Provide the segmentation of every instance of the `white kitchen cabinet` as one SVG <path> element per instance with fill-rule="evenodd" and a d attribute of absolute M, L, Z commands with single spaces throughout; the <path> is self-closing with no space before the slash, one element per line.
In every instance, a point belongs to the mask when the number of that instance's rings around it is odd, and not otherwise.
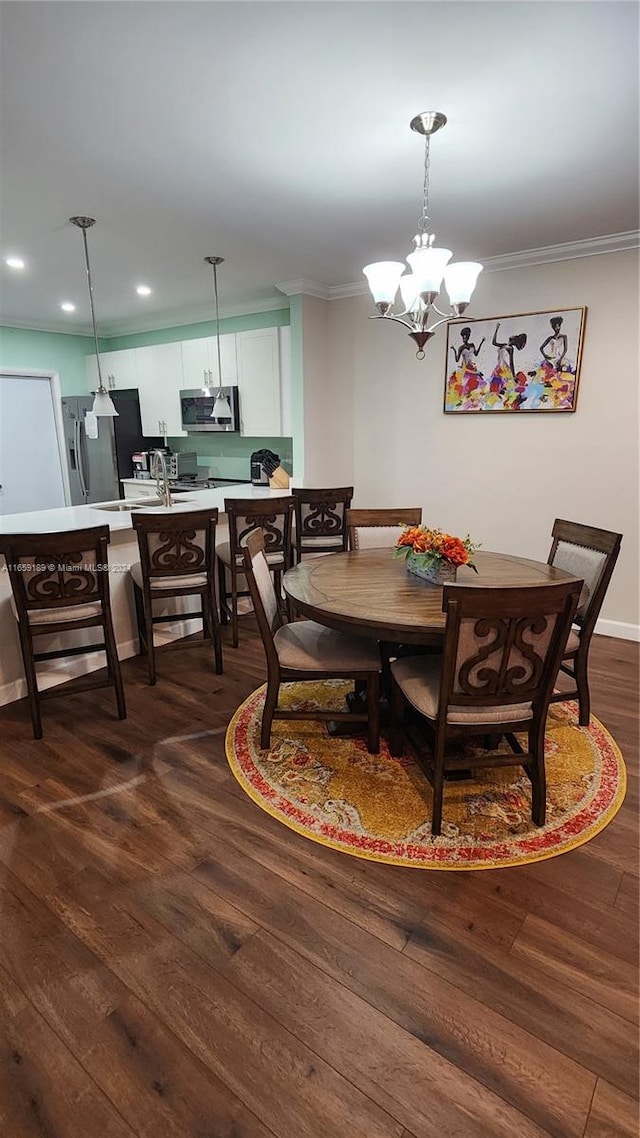
<path fill-rule="evenodd" d="M 245 436 L 279 436 L 282 432 L 282 419 L 278 329 L 273 327 L 242 332 L 236 335 L 236 345 L 241 428 L 241 434 Z"/>
<path fill-rule="evenodd" d="M 144 435 L 187 436 L 181 425 L 180 390 L 183 386 L 181 342 L 176 342 L 135 349 L 142 427 Z"/>
<path fill-rule="evenodd" d="M 110 352 L 104 352 L 100 355 L 103 383 L 106 389 L 114 390 L 138 387 L 136 349 L 124 349 Z M 96 355 L 86 356 L 86 367 L 89 391 L 94 391 L 98 385 L 98 373 Z"/>
<path fill-rule="evenodd" d="M 187 389 L 201 388 L 206 385 L 217 386 L 219 381 L 217 350 L 215 337 L 207 337 L 182 342 L 183 387 Z M 220 349 L 223 385 L 237 385 L 236 334 L 227 334 L 220 337 Z"/>

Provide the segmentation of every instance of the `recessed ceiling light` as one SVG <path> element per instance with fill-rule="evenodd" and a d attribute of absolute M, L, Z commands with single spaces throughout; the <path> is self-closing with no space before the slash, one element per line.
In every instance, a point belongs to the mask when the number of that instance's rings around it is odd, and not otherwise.
<path fill-rule="evenodd" d="M 136 291 L 138 295 L 143 296 L 148 296 L 152 294 L 152 290 L 148 285 L 141 284 L 136 287 Z"/>
<path fill-rule="evenodd" d="M 66 312 L 73 312 L 77 309 L 74 303 L 65 301 L 60 304 L 61 309 Z"/>
<path fill-rule="evenodd" d="M 5 264 L 9 267 L 13 269 L 21 269 L 25 268 L 25 263 L 23 259 L 19 257 L 15 256 L 9 256 L 5 258 Z"/>

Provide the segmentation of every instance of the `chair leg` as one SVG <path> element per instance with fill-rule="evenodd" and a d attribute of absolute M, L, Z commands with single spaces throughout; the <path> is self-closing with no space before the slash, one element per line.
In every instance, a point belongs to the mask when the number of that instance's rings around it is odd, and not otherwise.
<path fill-rule="evenodd" d="M 215 593 L 212 580 L 210 591 L 202 595 L 203 623 L 203 631 L 209 634 L 213 644 L 214 653 L 215 673 L 220 675 L 223 671 L 223 659 L 220 626 L 217 611 Z"/>
<path fill-rule="evenodd" d="M 224 562 L 219 558 L 217 559 L 218 571 L 219 599 L 220 611 L 220 621 L 221 625 L 226 625 L 228 621 L 226 582 L 226 570 Z"/>
<path fill-rule="evenodd" d="M 545 739 L 545 720 L 530 730 L 528 736 L 528 742 L 529 752 L 534 761 L 531 767 L 532 795 L 532 820 L 535 826 L 544 826 L 546 817 L 546 776 L 544 751 Z"/>
<path fill-rule="evenodd" d="M 380 672 L 371 672 L 367 681 L 367 739 L 368 751 L 373 754 L 378 754 L 380 749 Z"/>
<path fill-rule="evenodd" d="M 146 592 L 143 592 L 143 611 L 145 632 L 145 636 L 147 647 L 147 656 L 149 683 L 152 686 L 156 684 L 156 671 L 153 632 L 153 616 L 152 601 Z"/>
<path fill-rule="evenodd" d="M 432 831 L 433 836 L 441 835 L 444 783 L 444 736 L 439 733 L 437 734 L 434 749 L 433 796 Z"/>
<path fill-rule="evenodd" d="M 139 643 L 140 655 L 147 655 L 147 648 L 145 622 L 143 600 L 141 591 L 134 581 L 133 588 L 136 618 Z"/>
<path fill-rule="evenodd" d="M 579 710 L 579 726 L 588 726 L 590 722 L 590 695 L 588 679 L 588 653 L 579 651 L 574 662 L 574 670 L 578 694 Z"/>
<path fill-rule="evenodd" d="M 267 749 L 270 747 L 271 735 L 271 728 L 275 710 L 277 706 L 279 693 L 279 681 L 273 681 L 269 680 L 268 682 L 264 708 L 262 717 L 261 732 L 261 749 Z"/>
<path fill-rule="evenodd" d="M 109 614 L 105 614 L 104 628 L 105 640 L 105 650 L 107 658 L 108 670 L 114 684 L 118 714 L 120 720 L 126 719 L 126 706 L 120 666 L 112 621 Z"/>
<path fill-rule="evenodd" d="M 231 566 L 231 620 L 232 642 L 233 648 L 237 648 L 239 644 L 238 627 L 238 600 L 237 577 L 237 571 L 235 566 Z"/>
<path fill-rule="evenodd" d="M 392 757 L 401 757 L 404 752 L 404 723 L 405 701 L 403 694 L 397 683 L 391 678 L 391 726 L 389 736 L 389 749 Z"/>
<path fill-rule="evenodd" d="M 30 633 L 19 622 L 19 634 L 23 659 L 33 734 L 35 739 L 41 739 L 43 735 L 35 663 L 33 659 L 33 643 Z"/>

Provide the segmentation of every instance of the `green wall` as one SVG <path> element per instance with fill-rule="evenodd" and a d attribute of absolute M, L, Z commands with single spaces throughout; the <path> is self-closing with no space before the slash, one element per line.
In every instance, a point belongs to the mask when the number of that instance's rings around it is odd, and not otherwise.
<path fill-rule="evenodd" d="M 0 327 L 0 368 L 58 372 L 60 378 L 62 396 L 86 394 L 88 390 L 84 358 L 95 350 L 93 338 L 63 333 L 45 332 L 16 328 Z M 100 346 L 104 350 L 107 342 L 100 340 Z"/>
<path fill-rule="evenodd" d="M 202 322 L 145 332 L 112 337 L 105 341 L 105 350 L 118 350 L 199 338 L 215 335 L 216 327 L 215 320 Z M 220 335 L 262 328 L 286 326 L 290 323 L 289 308 L 284 308 L 266 312 L 249 314 L 221 319 L 220 324 Z"/>
<path fill-rule="evenodd" d="M 293 473 L 293 446 L 292 439 L 287 437 L 268 438 L 264 437 L 243 437 L 236 435 L 211 433 L 184 437 L 168 438 L 168 444 L 173 451 L 196 451 L 198 458 L 198 467 L 207 468 L 210 477 L 250 479 L 250 456 L 252 452 L 263 449 L 269 449 L 280 456 L 282 466 L 289 474 Z"/>

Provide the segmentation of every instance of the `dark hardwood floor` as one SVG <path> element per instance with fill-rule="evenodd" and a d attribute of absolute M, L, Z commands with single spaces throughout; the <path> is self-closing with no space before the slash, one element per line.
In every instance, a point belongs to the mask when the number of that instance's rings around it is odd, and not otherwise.
<path fill-rule="evenodd" d="M 628 764 L 627 801 L 612 824 L 590 843 L 570 854 L 531 866 L 484 872 L 428 872 L 368 863 L 312 844 L 278 824 L 245 797 L 225 765 L 223 732 L 231 712 L 264 677 L 263 653 L 251 618 L 242 620 L 240 649 L 225 646 L 225 675 L 213 674 L 209 649 L 158 653 L 159 685 L 150 689 L 139 657 L 123 665 L 130 718 L 119 723 L 108 690 L 62 698 L 45 705 L 43 741 L 33 742 L 25 701 L 0 710 L 0 1133 L 7 1138 L 542 1138 L 633 1138 L 637 1133 L 638 678 L 636 645 L 602 638 L 594 640 L 591 677 L 594 710 L 619 742 Z"/>

